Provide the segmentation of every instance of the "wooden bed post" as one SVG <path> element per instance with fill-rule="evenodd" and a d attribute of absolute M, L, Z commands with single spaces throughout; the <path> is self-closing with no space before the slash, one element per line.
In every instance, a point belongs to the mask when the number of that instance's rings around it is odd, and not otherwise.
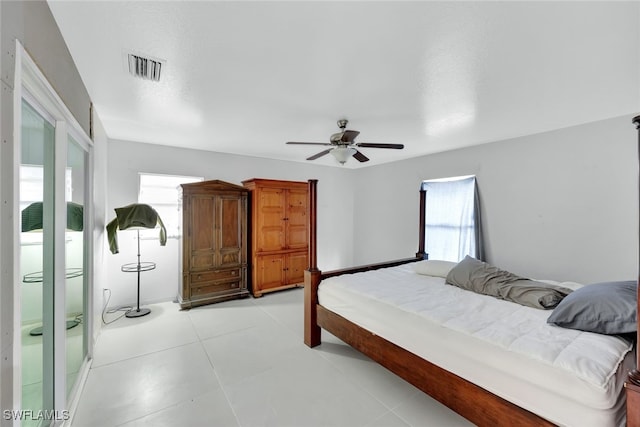
<path fill-rule="evenodd" d="M 425 251 L 425 243 L 426 217 L 425 219 L 426 211 L 426 190 L 421 186 L 420 193 L 419 206 L 419 243 L 418 252 L 416 253 L 416 257 L 422 259 L 428 259 L 428 255 Z"/>
<path fill-rule="evenodd" d="M 317 306 L 318 302 L 317 293 L 318 287 L 321 280 L 321 272 L 317 266 L 317 180 L 308 180 L 308 208 L 309 206 L 308 229 L 309 267 L 304 273 L 304 343 L 310 347 L 314 347 L 320 344 L 321 340 L 321 330 L 317 323 Z"/>
<path fill-rule="evenodd" d="M 626 405 L 627 419 L 627 427 L 640 427 L 640 354 L 636 346 L 636 367 L 633 371 L 629 372 L 628 378 L 625 384 L 627 401 Z M 633 118 L 632 122 L 634 123 L 638 132 L 638 163 L 640 166 L 640 115 Z M 636 343 L 640 342 L 640 316 L 638 316 L 638 326 L 636 334 L 637 338 Z M 637 312 L 640 313 L 640 298 L 637 299 Z M 640 174 L 638 183 L 639 197 L 640 203 Z M 640 288 L 640 275 L 637 286 Z M 640 216 L 639 218 L 639 228 L 640 226 Z M 640 258 L 639 265 L 640 267 Z"/>

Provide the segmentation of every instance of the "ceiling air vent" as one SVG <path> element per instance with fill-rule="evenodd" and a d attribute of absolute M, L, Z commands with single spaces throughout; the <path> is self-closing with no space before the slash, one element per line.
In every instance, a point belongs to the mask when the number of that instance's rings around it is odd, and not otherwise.
<path fill-rule="evenodd" d="M 128 53 L 128 65 L 129 73 L 134 76 L 149 80 L 156 81 L 160 80 L 163 63 L 164 61 L 153 59 L 136 54 Z"/>

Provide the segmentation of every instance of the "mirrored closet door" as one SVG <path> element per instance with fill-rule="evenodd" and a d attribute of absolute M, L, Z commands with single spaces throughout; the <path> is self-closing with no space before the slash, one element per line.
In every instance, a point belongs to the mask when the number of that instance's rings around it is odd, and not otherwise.
<path fill-rule="evenodd" d="M 50 118 L 38 112 L 27 102 L 23 101 L 22 110 L 20 185 L 19 193 L 20 207 L 20 276 L 21 300 L 22 408 L 36 412 L 53 409 L 52 393 L 45 396 L 45 390 L 53 390 L 53 306 L 46 303 L 45 289 L 52 289 L 54 281 L 53 261 L 54 257 L 53 232 L 54 228 L 54 165 L 55 127 Z M 39 421 L 24 418 L 22 425 L 37 426 Z"/>
<path fill-rule="evenodd" d="M 20 316 L 21 322 L 18 333 L 21 345 L 21 408 L 32 415 L 21 418 L 21 425 L 27 427 L 49 426 L 51 419 L 39 415 L 47 412 L 56 414 L 57 420 L 65 419 L 70 403 L 76 398 L 83 372 L 87 370 L 90 331 L 88 295 L 90 282 L 90 213 L 86 203 L 91 200 L 90 181 L 90 146 L 67 123 L 56 118 L 28 92 L 22 100 L 20 138 L 19 196 Z"/>

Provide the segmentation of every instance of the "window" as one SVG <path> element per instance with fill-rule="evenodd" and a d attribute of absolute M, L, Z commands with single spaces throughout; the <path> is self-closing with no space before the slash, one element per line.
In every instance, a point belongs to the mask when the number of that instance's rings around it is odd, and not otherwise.
<path fill-rule="evenodd" d="M 180 184 L 204 181 L 204 177 L 181 176 L 139 173 L 140 181 L 138 202 L 150 205 L 157 211 L 167 230 L 167 237 L 171 237 L 176 238 L 182 235 L 181 209 L 181 204 L 179 188 Z M 143 230 L 140 237 L 149 238 L 158 238 L 158 231 L 148 230 Z"/>
<path fill-rule="evenodd" d="M 479 202 L 477 195 L 476 180 L 474 176 L 466 176 L 424 181 L 422 187 L 426 192 L 425 223 L 425 246 L 430 259 L 437 259 L 457 262 L 461 260 L 467 255 L 483 260 L 484 256 L 482 246 Z"/>

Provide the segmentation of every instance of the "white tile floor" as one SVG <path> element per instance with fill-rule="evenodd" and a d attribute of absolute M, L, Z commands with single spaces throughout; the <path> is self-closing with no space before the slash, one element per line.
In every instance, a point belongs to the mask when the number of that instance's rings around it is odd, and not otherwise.
<path fill-rule="evenodd" d="M 132 426 L 293 426 L 297 427 L 316 426 L 470 426 L 470 423 L 323 330 L 323 344 L 313 349 L 306 347 L 302 339 L 303 324 L 302 289 L 292 289 L 255 299 L 249 298 L 220 303 L 183 311 L 174 302 L 150 305 L 151 315 L 135 319 L 123 318 L 103 329 L 96 346 L 93 364 L 72 423 L 73 427 Z"/>

